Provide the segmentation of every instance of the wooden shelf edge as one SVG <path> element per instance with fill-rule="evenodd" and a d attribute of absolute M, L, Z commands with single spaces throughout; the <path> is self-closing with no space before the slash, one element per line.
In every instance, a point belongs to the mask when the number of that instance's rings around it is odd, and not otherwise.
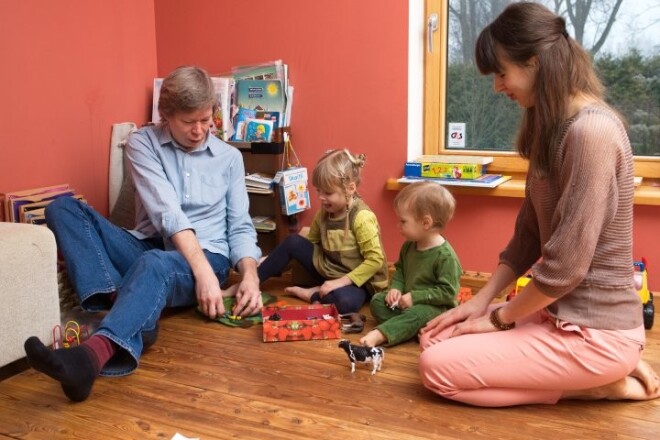
<path fill-rule="evenodd" d="M 454 195 L 470 195 L 483 196 L 502 197 L 523 198 L 525 193 L 525 183 L 524 178 L 519 177 L 515 177 L 495 188 L 460 187 L 454 186 L 446 186 Z M 642 184 L 635 189 L 634 202 L 635 205 L 641 205 L 660 206 L 660 186 Z M 389 178 L 386 183 L 386 190 L 399 191 L 407 184 L 399 183 L 396 178 Z"/>

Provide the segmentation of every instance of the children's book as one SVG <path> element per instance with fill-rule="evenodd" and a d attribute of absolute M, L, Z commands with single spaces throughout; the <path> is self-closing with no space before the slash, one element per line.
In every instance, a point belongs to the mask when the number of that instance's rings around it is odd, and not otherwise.
<path fill-rule="evenodd" d="M 236 85 L 237 91 L 237 105 L 241 108 L 245 108 L 257 111 L 284 112 L 285 108 L 285 96 L 281 80 L 239 80 Z"/>
<path fill-rule="evenodd" d="M 256 111 L 251 109 L 243 108 L 239 108 L 238 113 L 236 117 L 235 128 L 235 132 L 232 138 L 233 141 L 243 141 L 245 140 L 247 120 L 256 118 Z"/>
<path fill-rule="evenodd" d="M 245 182 L 247 187 L 260 188 L 271 188 L 274 184 L 274 176 L 271 176 L 264 173 L 252 173 L 245 176 Z"/>
<path fill-rule="evenodd" d="M 396 180 L 400 183 L 411 183 L 423 180 L 432 181 L 445 186 L 483 187 L 484 188 L 494 188 L 511 179 L 511 176 L 498 175 L 492 174 L 486 174 L 474 179 L 462 179 L 440 178 L 410 177 L 403 177 Z"/>
<path fill-rule="evenodd" d="M 217 109 L 213 116 L 213 126 L 210 132 L 223 141 L 227 141 L 231 139 L 234 133 L 234 127 L 232 121 L 232 116 L 231 112 L 232 106 L 235 102 L 234 96 L 235 82 L 233 78 L 223 77 L 212 77 L 211 79 L 214 85 L 215 91 L 217 98 Z"/>
<path fill-rule="evenodd" d="M 278 112 L 256 111 L 256 119 L 262 119 L 272 121 L 272 128 L 274 133 L 280 126 L 280 118 L 282 113 Z"/>
<path fill-rule="evenodd" d="M 276 223 L 274 218 L 266 216 L 253 216 L 252 221 L 254 226 L 257 231 L 272 231 L 276 230 Z"/>
<path fill-rule="evenodd" d="M 270 142 L 272 137 L 272 127 L 273 123 L 269 120 L 259 119 L 248 119 L 246 125 L 245 142 Z"/>
<path fill-rule="evenodd" d="M 4 202 L 4 221 L 13 222 L 18 221 L 19 215 L 18 206 L 24 204 L 38 202 L 47 199 L 47 195 L 71 191 L 73 195 L 73 189 L 67 184 L 59 184 L 51 186 L 34 188 L 24 190 L 9 192 L 3 194 Z M 17 199 L 20 203 L 16 204 Z"/>
<path fill-rule="evenodd" d="M 237 80 L 280 80 L 286 87 L 287 83 L 287 76 L 288 66 L 280 60 L 262 63 L 254 65 L 241 66 L 233 67 L 232 70 L 233 77 Z"/>

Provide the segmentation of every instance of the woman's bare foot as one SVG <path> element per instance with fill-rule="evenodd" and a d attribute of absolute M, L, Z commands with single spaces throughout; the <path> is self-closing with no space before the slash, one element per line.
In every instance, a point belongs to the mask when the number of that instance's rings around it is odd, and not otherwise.
<path fill-rule="evenodd" d="M 644 361 L 640 360 L 635 368 L 628 376 L 608 385 L 585 390 L 567 391 L 562 395 L 561 399 L 599 400 L 603 399 L 610 400 L 651 400 L 660 397 L 660 379 L 650 365 Z"/>
<path fill-rule="evenodd" d="M 381 345 L 387 341 L 387 339 L 379 329 L 373 329 L 359 340 L 361 345 L 371 347 L 375 347 Z"/>
<path fill-rule="evenodd" d="M 287 287 L 283 290 L 287 293 L 297 297 L 307 302 L 311 302 L 311 298 L 314 293 L 318 292 L 320 288 L 319 286 L 308 288 L 304 288 L 296 286 L 290 286 L 292 287 Z"/>
<path fill-rule="evenodd" d="M 237 283 L 230 286 L 226 289 L 222 290 L 222 296 L 225 297 L 235 297 L 238 290 L 239 284 Z"/>

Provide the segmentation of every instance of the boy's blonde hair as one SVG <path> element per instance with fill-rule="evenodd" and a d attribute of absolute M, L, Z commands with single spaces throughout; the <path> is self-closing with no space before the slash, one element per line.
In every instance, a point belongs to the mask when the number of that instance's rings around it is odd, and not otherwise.
<path fill-rule="evenodd" d="M 420 181 L 408 185 L 401 190 L 394 199 L 394 208 L 398 213 L 409 212 L 417 220 L 421 220 L 425 215 L 429 215 L 433 222 L 433 227 L 441 229 L 444 229 L 453 216 L 455 208 L 455 200 L 451 193 L 442 186 L 434 182 L 426 181 Z"/>
<path fill-rule="evenodd" d="M 346 149 L 339 149 L 337 150 L 329 150 L 318 162 L 313 171 L 312 180 L 314 187 L 329 192 L 338 187 L 344 190 L 348 184 L 353 183 L 358 187 L 360 183 L 360 173 L 365 164 L 366 158 L 364 154 L 353 155 Z"/>

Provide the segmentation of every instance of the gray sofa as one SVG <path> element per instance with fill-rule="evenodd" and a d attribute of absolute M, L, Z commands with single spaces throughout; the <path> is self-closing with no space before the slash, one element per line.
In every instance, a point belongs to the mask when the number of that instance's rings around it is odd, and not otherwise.
<path fill-rule="evenodd" d="M 60 323 L 60 313 L 57 276 L 57 254 L 55 238 L 51 231 L 43 226 L 1 222 L 0 227 L 0 295 L 2 302 L 0 309 L 0 368 L 25 356 L 23 344 L 29 336 L 37 336 L 46 343 L 51 344 L 53 336 L 53 327 Z"/>

